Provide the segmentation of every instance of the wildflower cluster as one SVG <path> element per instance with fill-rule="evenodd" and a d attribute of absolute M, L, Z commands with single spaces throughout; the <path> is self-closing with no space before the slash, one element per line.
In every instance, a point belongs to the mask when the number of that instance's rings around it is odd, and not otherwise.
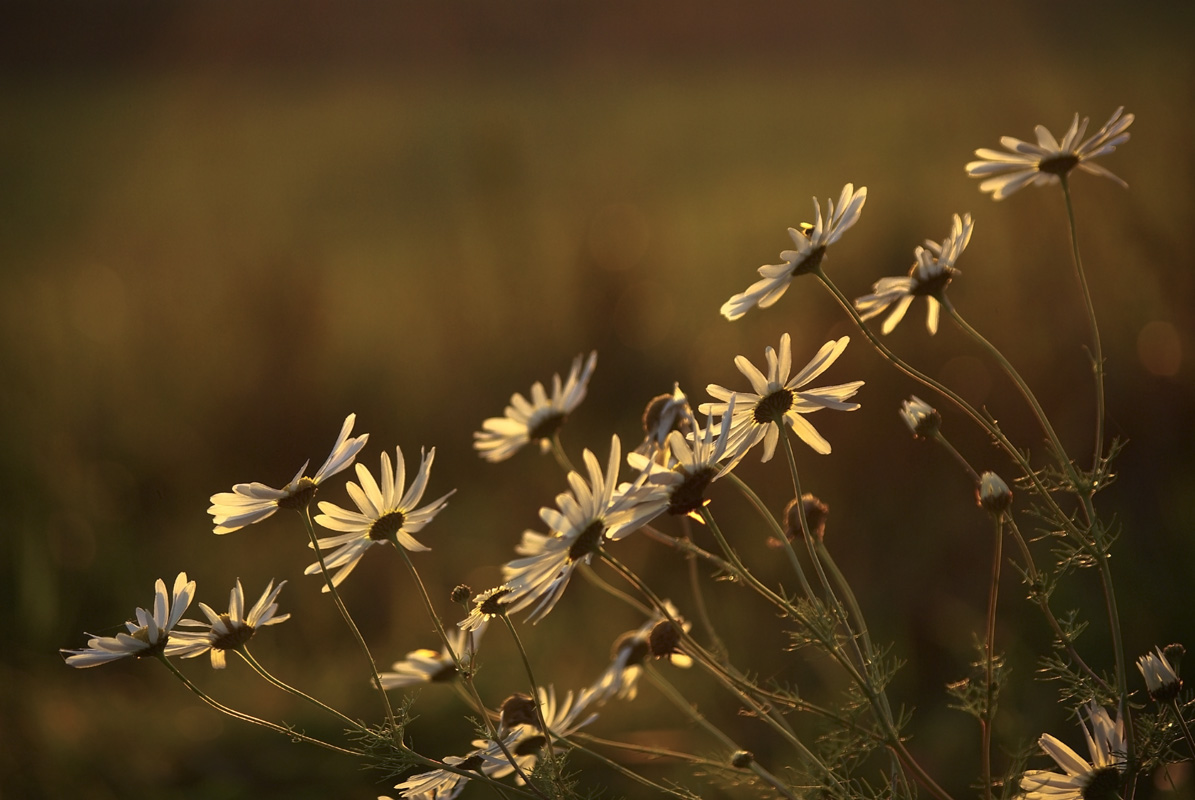
<path fill-rule="evenodd" d="M 367 724 L 276 678 L 249 651 L 257 631 L 287 620 L 277 603 L 285 581 L 271 581 L 251 607 L 237 578 L 225 613 L 199 602 L 204 619 L 185 619 L 197 586 L 180 572 L 171 591 L 158 579 L 152 610 L 138 608 L 123 633 L 91 637 L 84 649 L 62 650 L 68 665 L 85 668 L 124 658 L 155 657 L 213 709 L 386 770 L 399 797 L 448 800 L 483 782 L 505 797 L 573 797 L 587 794 L 590 783 L 573 775 L 574 763 L 620 776 L 640 789 L 680 798 L 698 796 L 691 782 L 707 778 L 764 797 L 954 797 L 921 764 L 909 744 L 909 719 L 892 687 L 895 662 L 835 559 L 828 504 L 801 488 L 832 444 L 809 420 L 819 410 L 858 411 L 863 379 L 824 384 L 822 375 L 854 370 L 842 360 L 853 337 L 839 336 L 794 354 L 794 335 L 784 332 L 758 365 L 740 354 L 733 362 L 745 381 L 733 389 L 710 382 L 706 398 L 692 399 L 679 386 L 647 402 L 641 441 L 625 446 L 617 434 L 599 449 L 582 448 L 576 469 L 561 434 L 586 397 L 598 354 L 577 355 L 566 376 L 513 395 L 502 416 L 483 419 L 472 439 L 477 455 L 500 470 L 525 447 L 552 454 L 561 468 L 560 491 L 538 508 L 539 527 L 509 536 L 512 557 L 498 568 L 501 582 L 476 594 L 463 584 L 437 592 L 458 607 L 454 616 L 439 611 L 416 563 L 437 557 L 439 536 L 425 531 L 448 507 L 454 488 L 425 503 L 437 449 L 422 449 L 410 476 L 402 448 L 381 452 L 377 474 L 356 460 L 370 437 L 352 434 L 356 416 L 348 414 L 323 466 L 308 478 L 306 463 L 281 490 L 254 481 L 211 496 L 212 532 L 224 535 L 262 522 L 280 510 L 295 510 L 315 559 L 304 571 L 335 604 L 363 661 L 359 685 L 377 693 L 379 725 Z M 1034 800 L 1104 800 L 1130 788 L 1185 745 L 1195 754 L 1175 645 L 1139 657 L 1140 684 L 1129 682 L 1126 642 L 1109 562 L 1112 539 L 1094 498 L 1108 484 L 1118 443 L 1105 441 L 1103 371 L 1096 368 L 1094 456 L 1089 467 L 1067 453 L 1045 409 L 1011 361 L 965 320 L 946 294 L 976 228 L 971 213 L 953 214 L 946 238 L 916 245 L 908 274 L 881 278 L 852 302 L 823 270 L 827 251 L 860 221 L 869 190 L 847 182 L 836 201 L 814 202 L 814 219 L 788 229 L 794 247 L 720 308 L 727 321 L 777 305 L 795 280 L 824 287 L 875 352 L 919 387 L 896 411 L 911 435 L 941 447 L 966 478 L 954 501 L 969 508 L 976 531 L 991 531 L 991 576 L 984 629 L 959 634 L 976 640 L 979 654 L 966 677 L 946 687 L 954 706 L 973 716 L 975 782 L 987 800 L 1002 786 Z M 1054 734 L 1041 733 L 1036 746 L 1060 771 L 1007 758 L 1019 742 L 996 740 L 1001 691 L 1007 677 L 998 624 L 1003 565 L 1012 562 L 1054 643 L 1039 665 L 1041 675 L 1059 681 L 1063 706 L 1082 709 L 1087 759 Z M 1049 445 L 1044 457 L 1013 442 L 992 416 L 892 351 L 867 322 L 885 314 L 878 334 L 890 334 L 918 297 L 925 297 L 930 335 L 945 316 L 1017 389 Z M 1039 126 L 1036 145 L 1005 136 L 1006 153 L 982 148 L 965 170 L 997 201 L 1026 186 L 1059 184 L 1069 207 L 1073 169 L 1123 182 L 1094 162 L 1128 141 L 1133 115 L 1118 110 L 1091 138 L 1077 116 L 1061 141 Z M 364 558 L 403 561 L 440 641 L 422 643 L 383 672 L 338 590 Z M 631 610 L 640 624 L 620 635 L 601 629 L 608 614 L 587 616 L 583 638 L 610 636 L 610 661 L 568 690 L 536 679 L 546 670 L 530 656 L 522 638 L 557 608 L 579 600 L 571 587 L 579 574 Z M 326 741 L 227 707 L 203 692 L 172 660 L 208 654 L 213 668 L 226 669 L 231 652 L 271 685 L 335 718 L 346 730 L 345 741 Z M 457 722 L 437 720 L 439 730 L 459 730 L 461 747 L 449 755 L 421 753 L 406 732 L 413 688 L 455 686 L 463 705 Z M 722 634 L 729 618 L 744 626 L 774 619 L 791 651 L 816 650 L 816 662 L 788 652 L 792 677 L 812 688 L 799 693 L 783 678 L 762 677 L 750 651 L 736 651 Z M 1111 653 L 1080 645 L 1077 634 L 1091 622 L 1055 606 L 1058 583 L 1084 579 L 1080 568 L 1096 571 Z M 610 704 L 647 704 L 653 731 L 664 713 L 690 728 L 667 745 L 598 718 Z M 787 504 L 775 510 L 735 472 L 756 447 L 762 463 L 783 452 Z M 651 548 L 684 569 L 690 580 L 684 597 L 667 597 L 632 567 Z M 672 684 L 675 667 L 719 693 L 737 714 L 717 720 Z M 997 448 L 980 470 L 948 437 L 957 422 L 976 425 Z M 1075 269 L 1092 324 L 1090 349 L 1100 363 L 1099 333 L 1074 235 Z M 356 478 L 342 483 L 353 508 L 315 496 L 351 465 Z M 504 673 L 481 669 L 502 660 L 490 644 L 508 635 L 518 662 Z M 780 563 L 784 578 L 754 562 L 752 536 Z M 757 517 L 744 520 L 724 497 L 738 493 Z M 1027 522 L 1048 532 L 1052 548 L 1020 527 Z M 714 592 L 733 614 L 708 603 Z M 661 776 L 662 761 L 677 768 Z"/>

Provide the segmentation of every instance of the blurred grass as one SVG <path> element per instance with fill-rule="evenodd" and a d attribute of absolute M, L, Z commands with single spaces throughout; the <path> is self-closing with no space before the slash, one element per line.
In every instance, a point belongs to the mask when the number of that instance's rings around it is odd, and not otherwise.
<path fill-rule="evenodd" d="M 862 222 L 830 253 L 827 269 L 850 296 L 907 267 L 913 245 L 946 234 L 950 213 L 972 211 L 978 228 L 950 293 L 958 308 L 1021 366 L 1081 458 L 1090 448 L 1090 381 L 1058 193 L 1031 190 L 994 205 L 961 172 L 973 149 L 1044 124 L 1059 133 L 1077 109 L 1098 124 L 1120 103 L 1138 115 L 1131 142 L 1106 162 L 1132 189 L 1082 175 L 1074 181 L 1079 224 L 1109 360 L 1111 432 L 1129 439 L 1121 481 L 1103 499 L 1126 528 L 1115 561 L 1130 655 L 1195 633 L 1181 590 L 1191 572 L 1192 382 L 1189 356 L 1173 376 L 1146 371 L 1138 336 L 1153 322 L 1186 354 L 1192 351 L 1192 128 L 1189 12 L 1104 6 L 1014 7 L 998 40 L 979 45 L 979 16 L 930 4 L 907 16 L 843 7 L 822 19 L 766 4 L 706 23 L 620 6 L 561 13 L 437 17 L 452 34 L 388 60 L 336 31 L 365 32 L 370 21 L 326 8 L 256 46 L 235 36 L 249 10 L 176 11 L 143 21 L 135 59 L 83 47 L 62 63 L 40 61 L 31 42 L 96 42 L 80 22 L 65 35 L 36 13 L 0 80 L 0 265 L 4 271 L 0 465 L 8 488 L 10 532 L 0 545 L 5 641 L 1 702 L 10 744 L 0 756 L 0 790 L 14 797 L 161 795 L 230 799 L 260 794 L 371 796 L 370 774 L 212 717 L 151 664 L 127 663 L 83 673 L 65 669 L 55 649 L 83 645 L 83 630 L 104 634 L 150 598 L 154 578 L 186 568 L 214 606 L 238 575 L 252 594 L 272 577 L 291 580 L 280 601 L 295 617 L 255 645 L 279 673 L 365 717 L 374 714 L 348 642 L 302 569 L 310 558 L 291 519 L 225 537 L 211 537 L 205 498 L 243 479 L 283 483 L 305 459 L 321 460 L 347 411 L 372 438 L 362 461 L 372 468 L 382 448 L 438 447 L 430 492 L 460 490 L 425 538 L 435 549 L 417 561 L 439 601 L 456 582 L 489 587 L 520 534 L 563 486 L 553 464 L 529 452 L 496 467 L 473 456 L 470 433 L 509 398 L 593 348 L 601 354 L 589 398 L 564 434 L 568 446 L 604 451 L 612 431 L 634 441 L 642 403 L 676 381 L 697 397 L 708 382 L 737 386 L 736 353 L 755 360 L 789 330 L 799 363 L 828 338 L 852 332 L 827 296 L 799 281 L 777 307 L 729 325 L 716 309 L 787 245 L 786 230 L 849 180 L 870 187 Z M 965 718 L 946 709 L 940 686 L 963 673 L 984 608 L 988 532 L 969 504 L 967 481 L 939 454 L 910 441 L 894 412 L 913 387 L 885 367 L 858 338 L 826 380 L 867 379 L 860 412 L 815 420 L 836 450 L 826 459 L 800 453 L 804 485 L 832 505 L 829 537 L 877 632 L 907 664 L 895 688 L 916 715 L 913 748 L 964 794 L 975 750 Z M 542 658 L 541 681 L 581 687 L 603 668 L 610 640 L 637 622 L 581 583 L 528 638 Z M 1039 436 L 1014 395 L 949 326 L 929 341 L 916 308 L 891 343 L 995 413 L 1016 440 L 1036 449 Z M 429 627 L 394 553 L 376 552 L 345 586 L 383 664 L 431 641 Z M 1009 573 L 1004 584 L 1005 644 L 1015 673 L 1003 723 L 1010 738 L 1074 732 L 1051 687 L 1031 682 L 1032 654 L 1049 640 Z M 724 585 L 714 589 L 724 628 L 764 675 L 831 680 L 772 652 L 773 618 Z M 191 666 L 222 698 L 317 729 L 320 721 L 249 683 L 235 664 L 224 676 Z M 424 692 L 416 739 L 434 752 L 460 752 L 471 732 L 434 721 L 458 706 Z M 683 597 L 674 561 L 628 541 L 625 558 Z M 510 649 L 496 630 L 483 686 L 497 698 L 522 685 L 501 666 Z M 749 462 L 742 473 L 777 510 L 785 503 L 783 473 Z M 984 469 L 994 454 L 949 411 L 951 437 Z M 1090 651 L 1104 652 L 1092 586 L 1076 580 L 1065 600 L 1093 609 Z M 740 533 L 748 556 L 767 564 L 762 535 L 750 520 Z M 488 40 L 483 21 L 498 23 L 515 45 Z M 585 36 L 571 49 L 558 37 L 571 23 Z M 748 519 L 736 497 L 724 490 L 716 502 Z M 723 696 L 707 695 L 713 714 L 734 711 Z M 662 737 L 684 726 L 661 711 Z M 707 698 L 698 675 L 677 680 Z M 297 25 L 312 39 L 287 41 Z"/>

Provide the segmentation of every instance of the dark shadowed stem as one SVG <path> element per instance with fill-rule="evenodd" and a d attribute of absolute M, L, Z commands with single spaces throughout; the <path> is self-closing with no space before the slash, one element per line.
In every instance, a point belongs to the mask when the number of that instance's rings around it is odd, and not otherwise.
<path fill-rule="evenodd" d="M 1001 352 L 989 341 L 961 317 L 948 298 L 943 297 L 941 304 L 954 323 L 985 350 L 1000 366 L 1007 376 L 1011 379 L 1030 407 L 1046 435 L 1060 465 L 1067 475 L 1077 494 L 1082 495 L 1087 492 L 1086 482 L 1081 479 L 1073 463 L 1068 456 L 1048 417 L 1028 385 L 1019 373 Z"/>
<path fill-rule="evenodd" d="M 1095 311 L 1088 283 L 1082 263 L 1078 244 L 1076 223 L 1067 175 L 1060 175 L 1060 181 L 1063 192 L 1068 219 L 1073 259 L 1077 278 L 1082 292 L 1092 343 L 1092 363 L 1095 380 L 1096 401 L 1095 439 L 1092 471 L 1093 475 L 1098 472 L 1103 451 L 1103 428 L 1105 413 L 1104 363 L 1100 334 Z"/>
<path fill-rule="evenodd" d="M 687 796 L 676 790 L 657 783 L 589 748 L 583 746 L 574 741 L 578 736 L 574 734 L 568 739 L 558 739 L 560 743 L 576 751 L 584 754 L 604 764 L 609 768 L 649 788 L 654 789 L 662 793 L 682 798 Z M 589 737 L 585 737 L 590 741 L 601 741 Z"/>
<path fill-rule="evenodd" d="M 261 726 L 282 734 L 294 740 L 302 741 L 320 746 L 333 751 L 356 757 L 362 757 L 363 753 L 334 745 L 319 739 L 307 736 L 284 726 L 273 723 L 233 709 L 220 703 L 205 693 L 180 672 L 164 654 L 158 654 L 158 660 L 194 694 L 206 704 L 215 709 L 233 718 Z"/>
<path fill-rule="evenodd" d="M 995 703 L 996 689 L 994 680 L 995 658 L 995 631 L 1002 559 L 1003 525 L 1004 514 L 994 515 L 995 539 L 989 590 L 985 643 L 985 683 L 986 701 L 981 719 L 982 743 L 982 768 L 985 799 L 992 800 L 991 740 L 992 728 L 995 711 Z"/>
<path fill-rule="evenodd" d="M 602 591 L 631 606 L 649 618 L 652 614 L 652 610 L 638 600 L 613 586 L 598 575 L 591 565 L 582 563 L 579 571 L 584 578 Z"/>
<path fill-rule="evenodd" d="M 1030 598 L 1036 602 L 1046 618 L 1056 638 L 1076 665 L 1105 691 L 1111 691 L 1111 687 L 1085 662 L 1075 649 L 1071 640 L 1065 633 L 1049 605 L 1049 599 L 1042 590 L 1042 581 L 1027 543 L 1011 515 L 1006 515 L 1005 519 L 1024 560 L 1024 570 L 1031 584 Z"/>
<path fill-rule="evenodd" d="M 751 487 L 734 474 L 730 472 L 726 477 L 731 481 L 756 509 L 759 514 L 771 528 L 776 539 L 784 545 L 791 564 L 798 578 L 805 597 L 812 600 L 815 596 L 787 534 Z"/>
<path fill-rule="evenodd" d="M 401 745 L 398 728 L 388 694 L 382 685 L 377 667 L 368 645 L 340 596 L 328 570 L 317 539 L 309 507 L 304 507 L 300 513 L 309 537 L 310 545 L 315 552 L 321 573 L 325 581 L 325 587 L 365 657 L 369 667 L 373 683 L 380 695 L 382 700 L 387 722 L 397 744 Z"/>
<path fill-rule="evenodd" d="M 682 712 L 712 735 L 729 750 L 728 759 L 742 749 L 719 728 L 708 721 L 696 708 L 650 665 L 647 665 L 647 674 L 659 691 Z M 753 772 L 788 800 L 797 800 L 796 795 L 784 784 L 752 759 L 750 766 Z"/>
<path fill-rule="evenodd" d="M 554 749 L 551 743 L 553 735 L 546 723 L 542 710 L 538 686 L 531 663 L 524 646 L 513 622 L 506 613 L 502 613 L 500 616 L 517 647 L 527 676 L 531 687 L 530 697 L 535 710 L 536 719 L 541 730 L 549 743 L 544 749 L 546 760 L 553 765 L 552 775 L 560 775 L 556 765 Z"/>
<path fill-rule="evenodd" d="M 710 641 L 712 650 L 716 654 L 728 659 L 728 650 L 716 630 L 708 611 L 698 569 L 697 554 L 689 550 L 685 552 L 687 569 L 691 592 L 697 617 Z M 681 521 L 683 534 L 681 538 L 692 544 L 691 530 L 692 526 L 691 518 L 686 514 Z"/>
<path fill-rule="evenodd" d="M 350 718 L 336 709 L 297 689 L 276 678 L 263 667 L 249 652 L 247 646 L 243 645 L 234 651 L 256 672 L 265 680 L 283 691 L 300 698 L 334 715 L 355 729 L 364 730 L 364 726 L 359 722 Z"/>
<path fill-rule="evenodd" d="M 932 435 L 933 440 L 947 450 L 954 458 L 965 470 L 971 478 L 974 485 L 977 487 L 980 481 L 980 476 L 961 453 L 942 435 L 940 431 L 935 431 Z"/>
<path fill-rule="evenodd" d="M 1177 697 L 1171 700 L 1170 707 L 1174 714 L 1177 721 L 1183 732 L 1189 752 L 1195 759 L 1195 738 L 1192 737 L 1192 733 L 1186 721 L 1183 716 Z"/>
<path fill-rule="evenodd" d="M 644 756 L 655 758 L 667 758 L 707 768 L 722 768 L 726 766 L 724 762 L 696 755 L 654 746 L 623 742 L 606 739 L 582 732 L 578 732 L 570 735 L 570 745 L 574 739 L 610 748 L 624 750 Z"/>

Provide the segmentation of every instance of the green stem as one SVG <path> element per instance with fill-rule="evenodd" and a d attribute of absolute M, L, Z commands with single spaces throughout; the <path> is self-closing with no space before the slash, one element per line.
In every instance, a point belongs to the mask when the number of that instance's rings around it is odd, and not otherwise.
<path fill-rule="evenodd" d="M 552 744 L 553 734 L 550 730 L 543 715 L 538 687 L 530 661 L 522 642 L 512 621 L 507 614 L 503 613 L 500 616 L 516 645 L 531 687 L 530 697 L 534 708 L 539 727 L 548 741 L 544 749 L 546 760 L 553 766 L 552 775 L 559 775 L 555 759 L 554 749 Z"/>
<path fill-rule="evenodd" d="M 309 538 L 311 547 L 315 552 L 321 573 L 325 581 L 325 587 L 361 650 L 368 664 L 374 685 L 379 693 L 382 701 L 388 726 L 396 738 L 396 743 L 402 744 L 398 739 L 398 727 L 388 695 L 382 684 L 376 663 L 362 634 L 340 596 L 328 570 L 318 542 L 310 512 L 309 506 L 305 506 L 301 513 Z"/>
<path fill-rule="evenodd" d="M 941 299 L 941 305 L 957 326 L 961 329 L 985 350 L 999 365 L 1016 386 L 1030 407 L 1046 435 L 1060 465 L 1067 473 L 1069 479 L 1077 494 L 1082 495 L 1086 493 L 1086 482 L 1081 479 L 1048 418 L 1033 392 L 1019 373 L 1001 352 L 963 318 L 944 295 Z"/>
<path fill-rule="evenodd" d="M 1002 559 L 1003 525 L 1004 514 L 994 515 L 995 531 L 995 541 L 989 590 L 985 643 L 985 680 L 986 702 L 981 720 L 982 746 L 981 752 L 984 792 L 986 800 L 992 800 L 991 737 L 993 720 L 995 713 L 995 695 L 996 689 L 994 681 L 995 655 L 995 631 Z"/>
<path fill-rule="evenodd" d="M 1170 706 L 1174 713 L 1176 719 L 1183 732 L 1190 753 L 1195 759 L 1195 737 L 1194 739 L 1187 723 L 1184 718 L 1176 697 L 1171 700 Z"/>
<path fill-rule="evenodd" d="M 736 475 L 729 473 L 727 477 L 755 508 L 759 514 L 771 528 L 776 539 L 784 545 L 791 564 L 798 578 L 805 596 L 812 600 L 815 596 L 787 534 L 751 487 L 743 481 Z"/>
<path fill-rule="evenodd" d="M 1095 439 L 1092 471 L 1093 480 L 1099 471 L 1103 450 L 1103 428 L 1105 412 L 1104 361 L 1101 340 L 1093 301 L 1080 254 L 1077 235 L 1077 229 L 1069 184 L 1067 175 L 1060 175 L 1060 181 L 1064 196 L 1068 220 L 1074 265 L 1082 294 L 1092 342 L 1092 363 L 1095 380 L 1096 404 Z"/>
<path fill-rule="evenodd" d="M 337 746 L 319 739 L 307 736 L 284 726 L 276 724 L 236 710 L 222 704 L 205 693 L 178 670 L 164 654 L 157 654 L 158 660 L 194 694 L 206 704 L 215 709 L 233 718 L 263 727 L 282 734 L 292 739 L 306 742 L 317 745 L 336 752 L 357 757 L 363 757 L 363 753 Z"/>
<path fill-rule="evenodd" d="M 560 741 L 572 749 L 583 753 L 604 764 L 609 768 L 649 788 L 654 789 L 662 793 L 684 799 L 686 795 L 650 780 L 644 776 L 610 759 L 591 749 L 566 739 L 561 739 Z"/>
<path fill-rule="evenodd" d="M 559 466 L 567 473 L 576 471 L 572 463 L 568 457 L 563 447 L 557 430 L 552 436 L 550 440 L 550 448 Z"/>
<path fill-rule="evenodd" d="M 699 574 L 696 554 L 690 551 L 686 551 L 686 564 L 690 588 L 698 618 L 710 641 L 713 651 L 724 658 L 728 658 L 729 651 L 718 634 L 709 614 Z M 691 518 L 686 514 L 681 521 L 683 533 L 682 538 L 692 544 L 691 526 Z"/>
<path fill-rule="evenodd" d="M 319 708 L 334 715 L 357 730 L 365 730 L 364 726 L 359 722 L 350 718 L 336 709 L 290 685 L 276 678 L 263 667 L 250 653 L 246 644 L 234 651 L 257 673 L 268 682 L 283 691 L 305 700 Z"/>

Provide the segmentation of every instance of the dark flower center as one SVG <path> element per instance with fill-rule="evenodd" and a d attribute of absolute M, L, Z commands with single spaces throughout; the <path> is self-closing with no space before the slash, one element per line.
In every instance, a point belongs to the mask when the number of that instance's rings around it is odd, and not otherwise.
<path fill-rule="evenodd" d="M 951 281 L 957 270 L 950 268 L 941 268 L 939 272 L 927 277 L 916 277 L 910 290 L 910 294 L 914 296 L 924 296 L 939 297 Z"/>
<path fill-rule="evenodd" d="M 305 476 L 299 479 L 287 495 L 277 501 L 278 508 L 288 510 L 296 510 L 306 508 L 316 493 L 318 486 L 311 478 Z"/>
<path fill-rule="evenodd" d="M 455 665 L 451 663 L 447 663 L 435 672 L 428 676 L 428 681 L 434 683 L 449 682 L 457 675 L 457 669 Z"/>
<path fill-rule="evenodd" d="M 657 658 L 664 658 L 677 651 L 681 638 L 681 633 L 679 628 L 673 621 L 665 619 L 655 625 L 649 635 L 649 645 L 651 653 Z"/>
<path fill-rule="evenodd" d="M 468 771 L 480 771 L 484 761 L 480 755 L 475 753 L 466 758 L 456 766 L 460 769 Z"/>
<path fill-rule="evenodd" d="M 757 404 L 753 413 L 754 421 L 761 424 L 781 421 L 785 413 L 792 407 L 794 398 L 793 392 L 785 388 L 781 388 L 762 398 Z"/>
<path fill-rule="evenodd" d="M 400 511 L 396 510 L 385 514 L 378 518 L 371 526 L 369 532 L 369 539 L 376 541 L 389 541 L 402 527 L 405 521 L 405 515 Z"/>
<path fill-rule="evenodd" d="M 717 473 L 716 469 L 707 465 L 690 472 L 683 470 L 684 479 L 671 490 L 668 511 L 671 515 L 683 515 L 696 511 L 704 505 L 705 501 L 704 493 Z"/>
<path fill-rule="evenodd" d="M 509 729 L 519 724 L 538 725 L 538 720 L 536 712 L 536 703 L 528 695 L 520 693 L 509 697 L 503 702 L 500 719 L 503 727 Z"/>
<path fill-rule="evenodd" d="M 1059 176 L 1065 176 L 1078 164 L 1080 159 L 1075 155 L 1067 153 L 1049 157 L 1041 161 L 1038 166 L 1039 171 Z"/>
<path fill-rule="evenodd" d="M 650 653 L 649 642 L 637 632 L 633 631 L 625 634 L 616 641 L 614 647 L 614 652 L 616 656 L 624 652 L 628 653 L 623 666 L 627 667 L 642 665 Z"/>
<path fill-rule="evenodd" d="M 224 623 L 224 627 L 228 628 L 228 632 L 213 638 L 211 645 L 214 649 L 227 650 L 235 650 L 250 640 L 255 632 L 253 627 L 243 623 L 234 624 L 228 614 L 222 614 L 219 619 Z"/>
<path fill-rule="evenodd" d="M 801 260 L 798 262 L 793 271 L 793 276 L 811 273 L 819 268 L 825 254 L 825 247 L 821 246 L 813 249 Z M 801 231 L 808 237 L 808 231 Z"/>
<path fill-rule="evenodd" d="M 490 616 L 495 616 L 503 613 L 503 609 L 506 604 L 501 602 L 502 598 L 511 593 L 511 589 L 499 589 L 480 601 L 478 605 L 478 609 L 482 614 Z"/>
<path fill-rule="evenodd" d="M 528 431 L 529 439 L 533 441 L 552 437 L 557 432 L 566 420 L 566 415 L 558 411 L 550 410 L 538 419 L 533 419 Z"/>
<path fill-rule="evenodd" d="M 547 741 L 546 737 L 540 735 L 536 735 L 524 740 L 515 747 L 513 751 L 514 755 L 530 755 L 536 753 L 545 745 Z"/>
<path fill-rule="evenodd" d="M 1093 773 L 1081 793 L 1083 800 L 1111 800 L 1115 797 L 1120 781 L 1120 775 L 1118 769 L 1114 767 L 1106 767 Z"/>
<path fill-rule="evenodd" d="M 578 536 L 569 548 L 568 553 L 571 562 L 575 562 L 595 553 L 600 549 L 601 542 L 606 529 L 603 519 L 599 518 L 592 521 Z"/>

